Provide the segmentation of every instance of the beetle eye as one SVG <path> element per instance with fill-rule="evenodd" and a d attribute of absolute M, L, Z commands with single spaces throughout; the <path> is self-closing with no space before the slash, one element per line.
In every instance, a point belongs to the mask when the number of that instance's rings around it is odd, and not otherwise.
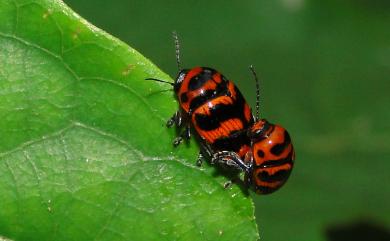
<path fill-rule="evenodd" d="M 180 71 L 176 79 L 174 85 L 174 89 L 176 93 L 179 90 L 182 83 L 186 75 L 189 70 L 188 69 L 184 69 Z"/>

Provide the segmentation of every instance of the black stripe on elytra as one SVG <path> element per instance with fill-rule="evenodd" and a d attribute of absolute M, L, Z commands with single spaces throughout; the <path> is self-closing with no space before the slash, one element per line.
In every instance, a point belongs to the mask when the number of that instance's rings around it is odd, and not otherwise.
<path fill-rule="evenodd" d="M 288 178 L 291 172 L 291 169 L 285 170 L 286 169 L 282 169 L 270 175 L 266 170 L 262 171 L 257 174 L 257 178 L 264 182 L 268 182 L 268 183 L 284 181 Z"/>
<path fill-rule="evenodd" d="M 280 188 L 281 184 L 276 187 L 272 187 L 260 185 L 257 185 L 255 181 L 255 178 L 253 178 L 254 173 L 254 169 L 252 166 L 245 175 L 245 181 L 247 184 L 248 185 L 252 186 L 255 192 L 257 193 L 264 194 L 268 194 L 273 192 L 279 188 Z"/>
<path fill-rule="evenodd" d="M 188 100 L 187 92 L 183 93 L 180 95 L 180 100 L 182 103 L 186 103 Z"/>
<path fill-rule="evenodd" d="M 287 148 L 291 141 L 290 137 L 287 131 L 285 129 L 283 135 L 284 135 L 284 139 L 283 143 L 279 143 L 274 145 L 270 150 L 273 155 L 277 156 L 281 154 L 284 150 L 286 148 Z"/>
<path fill-rule="evenodd" d="M 251 125 L 253 124 L 253 118 L 248 122 L 245 117 L 244 108 L 246 103 L 240 92 L 236 89 L 236 97 L 235 101 L 231 104 L 217 104 L 210 108 L 210 115 L 204 115 L 197 113 L 195 115 L 195 119 L 198 127 L 203 130 L 208 131 L 216 129 L 219 127 L 221 122 L 231 119 L 236 118 L 240 119 L 243 124 L 243 129 L 247 129 Z"/>
<path fill-rule="evenodd" d="M 246 134 L 246 131 L 234 131 L 227 137 L 222 137 L 215 140 L 214 143 L 211 143 L 212 148 L 217 151 L 224 150 L 229 151 L 240 152 L 239 151 L 243 145 L 250 145 L 250 141 Z"/>
<path fill-rule="evenodd" d="M 217 85 L 215 90 L 206 90 L 191 100 L 190 105 L 190 110 L 192 111 L 199 107 L 200 106 L 210 101 L 219 96 L 230 96 L 229 90 L 227 88 L 227 83 L 223 82 L 218 84 Z M 181 95 L 187 94 L 187 92 L 186 92 Z"/>
<path fill-rule="evenodd" d="M 262 186 L 255 185 L 255 191 L 256 193 L 267 194 L 271 193 L 277 190 L 280 187 L 272 188 L 274 187 Z"/>
<path fill-rule="evenodd" d="M 195 119 L 198 127 L 203 130 L 208 131 L 216 129 L 220 127 L 221 122 L 231 119 L 235 118 L 239 118 L 242 122 L 244 126 L 242 127 L 247 128 L 249 123 L 246 123 L 245 117 L 243 111 L 243 109 L 239 103 L 233 101 L 233 104 L 217 104 L 210 108 L 210 115 L 205 115 L 197 113 L 195 115 Z"/>
<path fill-rule="evenodd" d="M 257 156 L 261 158 L 263 158 L 265 155 L 264 151 L 260 150 L 257 151 Z"/>
<path fill-rule="evenodd" d="M 190 110 L 194 110 L 200 106 L 215 98 L 217 94 L 215 90 L 206 90 L 201 94 L 191 100 L 190 105 Z"/>
<path fill-rule="evenodd" d="M 191 91 L 201 88 L 207 81 L 211 79 L 212 76 L 215 72 L 215 70 L 208 68 L 202 68 L 202 71 L 196 75 L 194 76 L 189 80 L 188 89 Z"/>
<path fill-rule="evenodd" d="M 291 150 L 287 156 L 286 158 L 283 158 L 275 160 L 268 160 L 264 162 L 260 165 L 256 166 L 256 168 L 270 168 L 278 166 L 281 166 L 285 164 L 293 164 L 292 156 L 293 152 L 293 149 L 291 149 Z"/>

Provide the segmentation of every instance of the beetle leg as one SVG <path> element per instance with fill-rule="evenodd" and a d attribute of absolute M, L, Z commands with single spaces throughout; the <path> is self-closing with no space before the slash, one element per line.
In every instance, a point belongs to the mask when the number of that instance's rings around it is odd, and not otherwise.
<path fill-rule="evenodd" d="M 209 144 L 202 142 L 204 141 L 200 141 L 200 149 L 201 149 L 198 156 L 196 164 L 197 166 L 201 167 L 201 166 L 203 162 L 206 158 L 211 158 L 212 154 L 211 149 L 208 145 Z"/>
<path fill-rule="evenodd" d="M 228 189 L 232 187 L 233 183 L 233 182 L 234 181 L 230 180 L 226 182 L 225 182 L 223 186 L 225 188 L 223 189 Z"/>
<path fill-rule="evenodd" d="M 175 122 L 176 114 L 178 112 L 174 112 L 176 113 L 167 121 L 166 125 L 168 128 L 172 127 Z"/>
<path fill-rule="evenodd" d="M 212 157 L 211 162 L 212 164 L 217 163 L 233 167 L 241 171 L 245 171 L 249 168 L 238 155 L 237 153 L 229 151 L 222 151 L 215 153 Z"/>
<path fill-rule="evenodd" d="M 202 151 L 200 151 L 198 155 L 197 161 L 196 162 L 196 166 L 201 167 L 203 163 L 204 157 L 202 153 Z"/>
<path fill-rule="evenodd" d="M 185 128 L 184 131 L 182 131 L 180 135 L 174 139 L 173 144 L 175 147 L 179 145 L 183 140 L 189 140 L 191 136 L 191 131 L 190 124 L 188 123 Z"/>
<path fill-rule="evenodd" d="M 173 142 L 174 147 L 177 147 L 183 140 L 182 136 L 179 136 L 175 138 Z"/>
<path fill-rule="evenodd" d="M 190 124 L 187 124 L 183 133 L 184 134 L 182 134 L 185 139 L 188 140 L 191 138 L 191 131 Z"/>
<path fill-rule="evenodd" d="M 167 121 L 166 125 L 168 128 L 173 126 L 174 124 L 177 127 L 181 127 L 181 126 L 183 122 L 183 117 L 180 111 L 176 111 L 171 118 Z"/>
<path fill-rule="evenodd" d="M 213 157 L 212 156 L 212 154 L 211 147 L 207 144 L 203 142 L 201 142 L 201 146 L 202 150 L 206 153 L 209 158 Z"/>
<path fill-rule="evenodd" d="M 243 182 L 245 187 L 249 188 L 252 184 L 253 167 L 252 163 L 251 165 L 249 165 L 248 169 L 245 171 L 244 180 Z"/>

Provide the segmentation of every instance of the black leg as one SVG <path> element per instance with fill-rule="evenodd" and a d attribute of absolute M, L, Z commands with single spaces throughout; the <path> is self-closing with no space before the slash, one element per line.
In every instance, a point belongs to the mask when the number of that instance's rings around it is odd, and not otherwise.
<path fill-rule="evenodd" d="M 249 169 L 249 166 L 244 163 L 238 155 L 237 153 L 228 151 L 221 151 L 216 153 L 212 156 L 211 163 L 213 164 L 217 163 L 235 168 L 241 171 L 245 171 Z"/>
<path fill-rule="evenodd" d="M 207 158 L 211 158 L 212 156 L 212 154 L 211 147 L 207 144 L 201 141 L 200 140 L 201 151 L 203 151 L 206 155 L 207 153 Z"/>
<path fill-rule="evenodd" d="M 249 193 L 248 191 L 250 186 L 249 186 L 242 180 L 238 177 L 237 177 L 235 178 L 234 178 L 229 181 L 225 182 L 223 186 L 225 190 L 226 189 L 230 189 L 233 185 L 234 184 L 238 185 L 239 188 L 243 191 L 245 195 L 249 195 Z"/>
<path fill-rule="evenodd" d="M 175 112 L 175 114 L 167 121 L 166 125 L 168 128 L 172 127 L 175 122 L 175 117 L 177 112 Z"/>
<path fill-rule="evenodd" d="M 206 159 L 204 158 L 211 158 L 212 154 L 211 153 L 211 149 L 207 144 L 202 141 L 200 141 L 200 145 L 201 149 L 198 156 L 196 164 L 197 166 L 201 167 L 203 162 Z M 204 153 L 208 156 L 206 157 L 202 154 Z"/>
<path fill-rule="evenodd" d="M 175 138 L 173 142 L 173 146 L 176 147 L 180 144 L 183 140 L 182 136 L 179 136 Z"/>
<path fill-rule="evenodd" d="M 187 124 L 185 128 L 185 130 L 183 134 L 185 135 L 183 137 L 187 140 L 189 140 L 191 137 L 191 131 L 190 124 Z"/>
<path fill-rule="evenodd" d="M 181 127 L 183 120 L 183 119 L 182 115 L 180 111 L 176 111 L 171 118 L 167 121 L 166 125 L 167 127 L 171 127 L 175 124 L 176 127 Z"/>
<path fill-rule="evenodd" d="M 233 183 L 233 180 L 228 180 L 230 181 L 225 182 L 223 186 L 224 186 L 224 189 L 228 189 L 232 187 Z"/>
<path fill-rule="evenodd" d="M 196 162 L 196 166 L 201 167 L 203 163 L 204 157 L 202 153 L 202 151 L 200 151 Z"/>
<path fill-rule="evenodd" d="M 185 131 L 182 131 L 180 135 L 174 139 L 173 144 L 175 147 L 179 145 L 183 140 L 187 140 L 188 141 L 190 139 L 191 135 L 191 131 L 190 124 L 187 124 L 184 130 Z"/>
<path fill-rule="evenodd" d="M 250 187 L 252 184 L 253 166 L 254 165 L 250 165 L 248 169 L 245 172 L 243 184 L 246 188 L 250 188 Z"/>

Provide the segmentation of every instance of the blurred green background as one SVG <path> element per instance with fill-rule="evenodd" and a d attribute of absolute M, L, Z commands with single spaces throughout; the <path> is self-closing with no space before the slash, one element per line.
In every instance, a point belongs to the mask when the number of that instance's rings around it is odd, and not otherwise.
<path fill-rule="evenodd" d="M 249 64 L 254 64 L 261 79 L 261 116 L 285 126 L 293 137 L 297 155 L 296 166 L 288 183 L 280 191 L 268 196 L 253 196 L 256 204 L 256 214 L 261 240 L 284 241 L 301 240 L 389 240 L 390 232 L 390 20 L 390 1 L 376 0 L 315 1 L 311 0 L 191 1 L 95 0 L 64 0 L 74 10 L 97 26 L 126 42 L 155 63 L 174 78 L 177 72 L 174 49 L 171 32 L 176 29 L 181 40 L 182 62 L 184 67 L 209 66 L 219 70 L 236 83 L 253 107 L 255 102 L 254 81 L 248 69 Z"/>

